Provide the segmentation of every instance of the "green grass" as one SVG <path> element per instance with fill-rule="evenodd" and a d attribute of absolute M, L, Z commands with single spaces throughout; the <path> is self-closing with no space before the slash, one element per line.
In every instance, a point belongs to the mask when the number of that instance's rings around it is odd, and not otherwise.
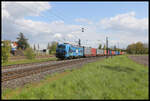
<path fill-rule="evenodd" d="M 27 85 L 23 88 L 12 90 L 8 89 L 9 90 L 2 91 L 2 99 L 148 99 L 148 71 L 148 67 L 145 67 L 130 60 L 126 55 L 121 55 L 123 56 L 118 56 L 111 58 L 91 63 L 84 65 L 81 69 L 77 69 L 72 71 L 66 71 L 62 76 L 62 72 L 61 74 L 56 73 L 55 75 L 48 76 L 47 75 L 45 80 L 43 80 L 39 83 L 33 84 L 29 84 Z"/>
<path fill-rule="evenodd" d="M 6 66 L 10 65 L 19 64 L 31 63 L 40 62 L 53 61 L 58 59 L 55 57 L 51 57 L 49 58 L 45 58 L 41 59 L 43 58 L 39 59 L 34 59 L 30 60 L 28 59 L 24 59 L 13 61 L 9 61 L 6 63 L 2 63 L 2 66 Z"/>

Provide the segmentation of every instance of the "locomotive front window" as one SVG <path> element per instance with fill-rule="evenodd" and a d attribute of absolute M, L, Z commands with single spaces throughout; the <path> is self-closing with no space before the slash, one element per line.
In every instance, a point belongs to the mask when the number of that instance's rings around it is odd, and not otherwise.
<path fill-rule="evenodd" d="M 59 45 L 58 48 L 65 49 L 65 46 L 61 45 Z"/>

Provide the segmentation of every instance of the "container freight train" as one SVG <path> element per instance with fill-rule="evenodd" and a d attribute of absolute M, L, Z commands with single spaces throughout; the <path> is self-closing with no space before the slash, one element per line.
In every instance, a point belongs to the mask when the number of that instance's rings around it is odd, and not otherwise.
<path fill-rule="evenodd" d="M 74 58 L 89 57 L 102 56 L 106 56 L 107 54 L 107 50 L 98 49 L 94 48 L 81 46 L 77 46 L 66 43 L 62 44 L 58 44 L 56 50 L 56 57 L 62 59 L 70 59 Z M 123 52 L 115 51 L 108 50 L 108 55 L 119 55 L 123 54 Z"/>

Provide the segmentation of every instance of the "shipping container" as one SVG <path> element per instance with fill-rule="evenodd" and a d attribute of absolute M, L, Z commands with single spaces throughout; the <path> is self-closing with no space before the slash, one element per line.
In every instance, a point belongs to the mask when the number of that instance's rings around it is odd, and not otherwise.
<path fill-rule="evenodd" d="M 104 50 L 104 55 L 107 55 L 107 50 Z M 108 55 L 110 55 L 110 50 L 108 50 Z"/>
<path fill-rule="evenodd" d="M 84 56 L 86 57 L 91 56 L 91 48 L 87 47 L 84 47 Z"/>
<path fill-rule="evenodd" d="M 115 55 L 115 51 L 113 51 L 113 55 Z"/>
<path fill-rule="evenodd" d="M 105 51 L 104 49 L 104 55 L 108 54 L 107 53 L 106 49 Z"/>
<path fill-rule="evenodd" d="M 115 50 L 115 55 L 119 55 L 117 50 L 116 52 Z"/>
<path fill-rule="evenodd" d="M 91 54 L 92 56 L 96 56 L 96 49 L 95 48 L 91 48 Z"/>
<path fill-rule="evenodd" d="M 96 51 L 96 55 L 99 56 L 103 56 L 104 54 L 104 50 L 101 49 L 97 49 Z"/>
<path fill-rule="evenodd" d="M 116 52 L 112 51 L 112 55 L 116 54 L 114 53 Z"/>
<path fill-rule="evenodd" d="M 109 55 L 112 55 L 112 51 L 110 49 L 109 51 Z"/>

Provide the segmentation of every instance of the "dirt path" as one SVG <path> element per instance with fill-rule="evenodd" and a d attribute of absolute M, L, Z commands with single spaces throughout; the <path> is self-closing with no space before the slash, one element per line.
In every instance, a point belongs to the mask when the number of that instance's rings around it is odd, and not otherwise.
<path fill-rule="evenodd" d="M 149 59 L 148 55 L 143 56 L 145 55 L 141 56 L 143 55 L 139 56 L 141 55 L 137 56 L 139 55 L 131 55 L 127 57 L 129 57 L 129 58 L 136 62 L 140 64 L 144 64 L 143 65 L 148 67 L 149 63 Z"/>

